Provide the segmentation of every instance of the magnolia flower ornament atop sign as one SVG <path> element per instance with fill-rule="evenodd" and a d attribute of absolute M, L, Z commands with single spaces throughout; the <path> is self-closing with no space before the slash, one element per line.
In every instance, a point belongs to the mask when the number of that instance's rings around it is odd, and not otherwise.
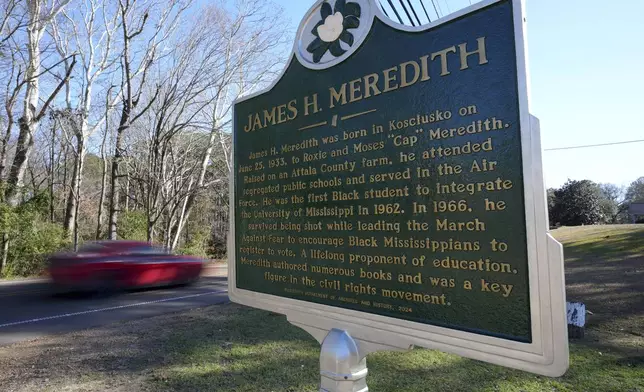
<path fill-rule="evenodd" d="M 347 2 L 344 0 L 336 0 L 333 8 L 327 0 L 321 4 L 320 11 L 320 19 L 311 31 L 312 40 L 308 45 L 306 49 L 311 55 L 314 63 L 319 63 L 325 54 L 328 52 L 335 58 L 343 56 L 348 50 L 343 48 L 341 42 L 345 44 L 349 48 L 354 45 L 354 35 L 348 30 L 356 29 L 360 26 L 361 6 L 355 2 Z"/>
<path fill-rule="evenodd" d="M 318 35 L 321 40 L 327 42 L 332 42 L 336 40 L 343 32 L 343 16 L 340 12 L 336 12 L 336 13 L 327 17 L 322 25 L 318 25 L 317 30 Z M 347 32 L 347 34 L 351 34 Z"/>

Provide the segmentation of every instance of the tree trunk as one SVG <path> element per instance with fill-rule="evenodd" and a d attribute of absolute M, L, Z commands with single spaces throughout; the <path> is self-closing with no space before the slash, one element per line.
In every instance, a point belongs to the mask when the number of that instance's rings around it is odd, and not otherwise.
<path fill-rule="evenodd" d="M 80 203 L 81 191 L 82 174 L 84 166 L 85 150 L 85 144 L 83 134 L 77 134 L 77 152 L 74 161 L 74 167 L 67 201 L 65 218 L 64 223 L 64 228 L 68 236 L 75 236 L 75 230 L 77 218 L 77 204 Z"/>
<path fill-rule="evenodd" d="M 148 220 L 147 231 L 147 241 L 150 242 L 150 243 L 154 241 L 154 234 L 155 226 L 154 222 L 152 222 Z"/>
<path fill-rule="evenodd" d="M 81 194 L 80 187 L 82 179 L 82 173 L 81 176 L 77 184 L 77 193 L 78 199 L 75 206 L 74 219 L 74 239 L 73 237 L 74 251 L 78 252 L 79 238 L 78 226 L 79 228 L 78 219 L 80 202 L 80 198 Z M 81 160 L 80 165 L 80 174 L 82 172 L 83 166 L 83 160 Z"/>
<path fill-rule="evenodd" d="M 207 149 L 202 157 L 200 172 L 194 191 L 189 193 L 188 195 L 179 220 L 177 223 L 177 230 L 172 244 L 174 250 L 182 231 L 185 226 L 185 223 L 188 219 L 191 213 L 195 201 L 198 194 L 203 188 L 207 169 L 210 161 L 217 133 L 216 123 L 213 123 L 211 132 Z"/>
<path fill-rule="evenodd" d="M 29 2 L 29 23 L 27 27 L 27 38 L 28 64 L 25 75 L 26 87 L 24 98 L 23 116 L 18 120 L 19 126 L 19 135 L 16 147 L 16 152 L 7 181 L 6 198 L 7 203 L 12 206 L 18 205 L 24 182 L 24 177 L 27 166 L 27 161 L 33 147 L 33 136 L 37 126 L 37 108 L 39 104 L 39 75 L 41 66 L 40 55 L 40 42 L 42 35 L 40 21 L 41 1 Z"/>
<path fill-rule="evenodd" d="M 108 130 L 107 121 L 106 122 L 106 127 L 101 147 L 102 172 L 101 183 L 101 190 L 99 199 L 98 210 L 97 222 L 96 235 L 95 237 L 98 241 L 101 237 L 101 229 L 104 217 L 104 206 L 106 193 L 107 181 L 107 161 L 105 149 Z"/>
<path fill-rule="evenodd" d="M 55 218 L 54 191 L 55 165 L 54 161 L 55 157 L 55 133 L 56 129 L 54 125 L 52 125 L 51 141 L 50 154 L 50 163 L 51 171 L 50 169 L 49 188 L 49 196 L 50 222 L 53 223 Z"/>
<path fill-rule="evenodd" d="M 3 175 L 5 168 L 6 164 L 6 160 L 7 150 L 8 141 L 3 138 L 3 139 L 0 140 L 0 182 L 2 182 L 4 176 Z M 3 194 L 0 198 L 4 196 Z"/>
<path fill-rule="evenodd" d="M 12 121 L 8 121 L 6 128 L 5 134 L 0 141 L 0 184 L 4 177 L 4 172 L 6 167 L 7 153 L 8 146 L 12 125 L 13 127 Z M 0 195 L 1 200 L 4 195 Z"/>
<path fill-rule="evenodd" d="M 117 225 L 120 202 L 120 191 L 119 187 L 120 171 L 120 166 L 123 159 L 123 133 L 128 129 L 129 113 L 129 109 L 126 101 L 122 111 L 121 117 L 117 131 L 114 156 L 111 167 L 111 190 L 109 216 L 109 240 L 116 240 L 117 236 Z"/>
<path fill-rule="evenodd" d="M 126 175 L 125 173 L 126 181 L 124 193 L 125 198 L 124 199 L 124 211 L 127 212 L 129 211 L 130 195 L 130 179 L 129 170 L 130 169 L 126 168 Z"/>
<path fill-rule="evenodd" d="M 172 214 L 167 217 L 165 231 L 164 242 L 164 246 L 166 249 L 170 249 L 172 237 L 171 236 L 171 230 L 174 224 L 175 220 L 176 211 L 172 211 L 171 213 Z"/>
<path fill-rule="evenodd" d="M 0 276 L 3 276 L 5 270 L 7 266 L 8 257 L 9 245 L 9 240 L 8 236 L 6 233 L 2 234 L 2 239 L 0 243 L 2 250 L 0 256 Z"/>
<path fill-rule="evenodd" d="M 62 160 L 63 170 L 62 189 L 64 190 L 67 189 L 68 175 L 68 168 L 67 159 L 68 151 L 68 147 L 66 143 L 63 145 L 61 139 L 61 149 L 63 149 L 63 156 Z M 67 204 L 67 193 L 63 191 L 63 201 L 62 205 L 66 206 Z"/>
<path fill-rule="evenodd" d="M 19 119 L 19 135 L 16 147 L 16 151 L 7 182 L 7 187 L 5 197 L 8 204 L 14 207 L 19 204 L 21 197 L 22 189 L 24 185 L 24 177 L 27 167 L 27 161 L 33 147 L 33 134 L 36 124 L 31 120 L 28 114 Z"/>
<path fill-rule="evenodd" d="M 187 212 L 188 201 L 190 197 L 188 195 L 184 200 L 177 222 L 175 226 L 173 237 L 170 248 L 172 250 L 176 249 L 187 218 L 186 214 Z M 192 182 L 188 185 L 192 187 Z"/>

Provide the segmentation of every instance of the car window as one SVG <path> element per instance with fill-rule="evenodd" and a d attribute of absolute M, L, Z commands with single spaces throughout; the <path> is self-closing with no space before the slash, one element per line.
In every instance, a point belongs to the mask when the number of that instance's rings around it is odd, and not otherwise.
<path fill-rule="evenodd" d="M 164 255 L 169 253 L 164 247 L 154 246 L 138 246 L 130 249 L 129 253 L 143 255 Z"/>
<path fill-rule="evenodd" d="M 78 252 L 81 253 L 103 252 L 107 250 L 107 249 L 108 248 L 103 245 L 95 243 L 87 243 L 82 245 L 78 248 Z"/>

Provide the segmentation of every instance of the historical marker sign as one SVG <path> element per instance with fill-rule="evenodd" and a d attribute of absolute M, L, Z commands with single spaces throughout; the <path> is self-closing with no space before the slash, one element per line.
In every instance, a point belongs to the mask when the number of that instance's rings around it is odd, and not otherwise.
<path fill-rule="evenodd" d="M 411 28 L 395 24 L 384 16 L 374 1 L 317 1 L 301 24 L 293 55 L 281 78 L 270 88 L 234 104 L 234 175 L 231 200 L 232 211 L 230 296 L 234 301 L 287 314 L 303 325 L 307 319 L 328 321 L 328 325 L 348 329 L 358 339 L 395 346 L 421 345 L 548 375 L 562 375 L 568 363 L 561 246 L 548 236 L 537 121 L 528 111 L 522 8 L 519 0 L 487 1 L 424 28 Z"/>

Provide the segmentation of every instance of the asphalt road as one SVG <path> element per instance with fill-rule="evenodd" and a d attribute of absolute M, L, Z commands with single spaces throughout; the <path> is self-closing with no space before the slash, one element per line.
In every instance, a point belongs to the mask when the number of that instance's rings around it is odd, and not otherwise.
<path fill-rule="evenodd" d="M 58 296 L 53 294 L 47 280 L 37 280 L 0 283 L 0 347 L 25 340 L 30 340 L 56 333 L 63 333 L 118 322 L 153 316 L 221 303 L 228 301 L 227 279 L 219 277 L 202 277 L 199 281 L 190 286 L 162 288 L 122 293 L 104 297 L 89 295 Z"/>

